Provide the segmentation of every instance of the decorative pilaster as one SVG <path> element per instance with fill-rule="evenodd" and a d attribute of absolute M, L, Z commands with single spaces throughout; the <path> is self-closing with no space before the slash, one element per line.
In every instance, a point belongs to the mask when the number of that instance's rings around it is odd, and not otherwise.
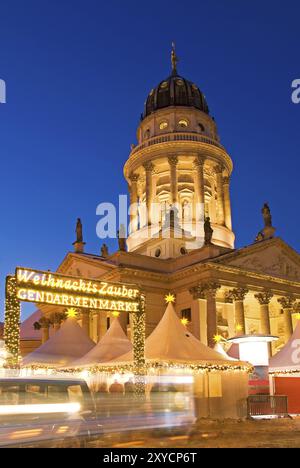
<path fill-rule="evenodd" d="M 228 296 L 231 297 L 234 302 L 235 312 L 235 330 L 238 330 L 239 334 L 245 334 L 245 321 L 244 304 L 244 300 L 246 295 L 249 291 L 247 289 L 243 288 L 236 288 L 228 292 Z"/>
<path fill-rule="evenodd" d="M 177 169 L 178 159 L 176 155 L 171 155 L 169 156 L 168 157 L 168 161 L 170 168 L 170 180 L 171 198 L 171 202 L 172 204 L 176 204 L 178 200 L 178 194 L 177 173 Z"/>
<path fill-rule="evenodd" d="M 150 162 L 145 162 L 144 167 L 146 175 L 146 205 L 147 211 L 148 225 L 152 224 L 151 223 L 151 212 L 153 197 L 152 176 L 154 169 L 154 165 Z"/>
<path fill-rule="evenodd" d="M 217 191 L 217 218 L 218 224 L 223 225 L 224 225 L 225 220 L 224 215 L 224 201 L 223 184 L 222 171 L 222 167 L 217 165 L 215 169 L 216 173 Z"/>
<path fill-rule="evenodd" d="M 284 320 L 285 339 L 287 342 L 293 332 L 292 319 L 292 313 L 295 302 L 295 298 L 291 296 L 285 296 L 287 297 L 282 297 L 277 299 L 283 310 Z"/>
<path fill-rule="evenodd" d="M 190 293 L 192 294 L 194 299 L 206 299 L 207 327 L 207 338 L 208 346 L 213 348 L 215 344 L 214 340 L 214 336 L 217 335 L 217 321 L 216 298 L 216 292 L 221 286 L 220 284 L 213 282 L 204 283 L 190 289 Z"/>
<path fill-rule="evenodd" d="M 264 291 L 266 292 L 259 293 L 254 296 L 258 301 L 260 305 L 260 318 L 261 322 L 260 325 L 261 333 L 266 334 L 268 334 L 267 335 L 271 333 L 270 326 L 269 309 L 269 305 L 270 301 L 274 294 L 269 291 Z"/>
<path fill-rule="evenodd" d="M 133 233 L 137 231 L 138 227 L 138 195 L 137 184 L 139 176 L 138 175 L 133 173 L 129 176 L 130 182 L 131 180 L 130 191 L 130 233 Z"/>
<path fill-rule="evenodd" d="M 204 218 L 204 205 L 205 201 L 204 194 L 204 166 L 205 158 L 199 155 L 194 161 L 194 185 L 195 189 L 196 207 L 196 221 L 201 221 L 201 214 Z"/>
<path fill-rule="evenodd" d="M 231 212 L 230 191 L 230 176 L 225 176 L 227 177 L 223 177 L 223 181 L 224 199 L 224 209 L 225 225 L 228 229 L 232 230 Z"/>

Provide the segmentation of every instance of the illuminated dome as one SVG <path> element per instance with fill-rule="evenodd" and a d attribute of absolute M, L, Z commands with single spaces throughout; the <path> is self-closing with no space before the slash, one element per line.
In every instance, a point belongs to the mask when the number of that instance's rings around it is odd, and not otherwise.
<path fill-rule="evenodd" d="M 209 109 L 205 97 L 196 84 L 193 83 L 178 75 L 176 69 L 173 69 L 173 74 L 164 80 L 155 88 L 151 90 L 146 100 L 144 113 L 142 117 L 144 118 L 157 110 L 171 106 L 180 106 L 193 107 L 208 114 L 209 114 Z"/>

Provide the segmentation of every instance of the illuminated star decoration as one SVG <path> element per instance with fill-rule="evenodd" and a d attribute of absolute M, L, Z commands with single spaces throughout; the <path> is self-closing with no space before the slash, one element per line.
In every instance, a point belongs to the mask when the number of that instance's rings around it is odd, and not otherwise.
<path fill-rule="evenodd" d="M 189 322 L 187 318 L 183 318 L 182 317 L 181 322 L 184 326 L 188 325 Z"/>
<path fill-rule="evenodd" d="M 115 311 L 112 312 L 113 317 L 119 317 L 120 313 L 121 312 Z"/>
<path fill-rule="evenodd" d="M 222 339 L 222 336 L 218 334 L 214 335 L 213 339 L 215 343 L 219 343 Z"/>
<path fill-rule="evenodd" d="M 175 295 L 170 293 L 168 293 L 165 297 L 165 301 L 167 304 L 172 303 L 176 302 L 175 301 Z"/>
<path fill-rule="evenodd" d="M 235 328 L 237 332 L 238 331 L 241 331 L 242 330 L 242 326 L 239 324 L 237 324 Z"/>
<path fill-rule="evenodd" d="M 68 319 L 69 318 L 76 318 L 77 316 L 77 311 L 76 309 L 72 307 L 72 308 L 67 309 L 66 314 Z"/>
<path fill-rule="evenodd" d="M 295 314 L 294 315 L 294 316 L 296 320 L 300 320 L 300 313 L 299 312 Z"/>

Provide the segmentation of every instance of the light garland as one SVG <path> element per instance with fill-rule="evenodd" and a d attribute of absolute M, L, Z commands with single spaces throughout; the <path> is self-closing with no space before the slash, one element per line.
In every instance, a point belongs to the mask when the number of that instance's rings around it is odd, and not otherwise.
<path fill-rule="evenodd" d="M 135 395 L 138 397 L 145 394 L 145 383 L 144 379 L 145 369 L 145 296 L 141 293 L 139 300 L 139 312 L 133 314 L 133 355 L 134 363 L 133 370 L 135 377 Z"/>
<path fill-rule="evenodd" d="M 7 362 L 7 366 L 12 367 L 18 366 L 19 361 L 20 349 L 20 320 L 21 308 L 20 303 L 16 295 L 16 278 L 13 276 L 7 276 L 6 281 L 5 315 L 4 332 L 4 337 L 6 350 L 8 354 Z"/>
<path fill-rule="evenodd" d="M 224 364 L 202 363 L 201 364 L 195 363 L 181 363 L 175 362 L 153 361 L 146 361 L 143 367 L 144 375 L 151 370 L 159 369 L 190 370 L 195 373 L 210 372 L 245 372 L 249 374 L 253 372 L 253 365 L 232 364 L 228 365 Z M 130 373 L 135 373 L 135 365 L 131 362 L 128 363 L 107 365 L 96 365 L 89 367 L 82 367 L 64 368 L 56 369 L 50 366 L 41 364 L 31 365 L 27 367 L 33 370 L 37 370 L 41 369 L 54 370 L 63 373 L 74 374 L 78 374 L 84 371 L 88 372 L 90 375 L 94 375 L 98 373 L 105 373 L 112 374 L 117 373 L 121 374 Z"/>

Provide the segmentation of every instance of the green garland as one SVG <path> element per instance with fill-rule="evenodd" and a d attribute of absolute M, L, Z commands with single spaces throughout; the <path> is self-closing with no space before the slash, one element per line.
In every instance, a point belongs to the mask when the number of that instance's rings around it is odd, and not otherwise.
<path fill-rule="evenodd" d="M 8 354 L 7 362 L 7 366 L 12 367 L 18 366 L 19 362 L 20 350 L 20 320 L 21 308 L 19 300 L 17 299 L 16 288 L 16 278 L 13 276 L 7 276 L 6 281 L 6 289 L 5 312 L 4 335 L 5 344 L 6 350 Z"/>

